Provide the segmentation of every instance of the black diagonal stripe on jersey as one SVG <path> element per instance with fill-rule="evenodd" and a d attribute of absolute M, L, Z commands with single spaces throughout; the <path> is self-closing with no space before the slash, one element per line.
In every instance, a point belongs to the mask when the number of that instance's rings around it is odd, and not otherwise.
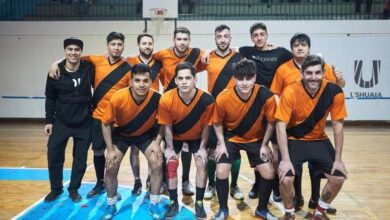
<path fill-rule="evenodd" d="M 124 62 L 107 75 L 95 89 L 94 93 L 93 98 L 94 107 L 97 108 L 96 107 L 100 101 L 111 88 L 119 81 L 120 81 L 125 74 L 131 70 L 131 69 L 130 65 L 126 62 Z"/>
<path fill-rule="evenodd" d="M 268 98 L 272 97 L 273 95 L 268 89 L 262 86 L 261 86 L 258 91 L 254 100 L 247 113 L 241 121 L 234 129 L 230 130 L 230 131 L 226 129 L 224 132 L 227 137 L 229 138 L 235 135 L 243 137 L 252 127 L 261 113 L 263 107 Z"/>
<path fill-rule="evenodd" d="M 324 117 L 326 113 L 329 108 L 333 103 L 334 96 L 335 96 L 340 93 L 342 93 L 342 89 L 338 86 L 332 83 L 327 83 L 327 84 L 317 103 L 317 104 L 313 110 L 307 118 L 301 123 L 293 127 L 291 127 L 287 130 L 287 134 L 292 136 L 296 138 L 301 138 L 303 137 L 312 131 L 316 124 Z"/>
<path fill-rule="evenodd" d="M 159 61 L 155 61 L 151 68 L 151 71 L 150 76 L 153 83 L 154 81 L 157 77 L 162 67 L 162 63 Z"/>
<path fill-rule="evenodd" d="M 157 110 L 159 101 L 161 95 L 158 93 L 154 92 L 154 93 L 147 104 L 141 112 L 136 116 L 128 123 L 124 126 L 121 127 L 117 129 L 117 131 L 128 134 L 130 134 L 136 131 L 144 125 L 144 124 L 155 111 Z"/>
<path fill-rule="evenodd" d="M 237 62 L 241 59 L 241 55 L 238 53 L 236 53 L 228 60 L 218 76 L 215 82 L 212 92 L 213 97 L 217 97 L 218 94 L 224 89 L 225 89 L 233 76 L 233 66 L 232 64 Z"/>
<path fill-rule="evenodd" d="M 191 112 L 183 119 L 179 122 L 173 125 L 172 126 L 173 132 L 176 134 L 182 134 L 186 132 L 192 128 L 199 120 L 201 116 L 205 111 L 208 105 L 213 104 L 214 100 L 212 96 L 206 93 L 203 93 L 200 98 L 199 100 L 193 108 Z"/>
<path fill-rule="evenodd" d="M 193 64 L 194 65 L 196 61 L 199 56 L 200 52 L 200 49 L 198 48 L 193 48 L 190 53 L 187 57 L 184 62 L 189 62 Z M 168 86 L 165 91 L 166 92 L 172 89 L 177 87 L 176 83 L 175 82 L 175 76 L 174 76 L 169 83 Z"/>

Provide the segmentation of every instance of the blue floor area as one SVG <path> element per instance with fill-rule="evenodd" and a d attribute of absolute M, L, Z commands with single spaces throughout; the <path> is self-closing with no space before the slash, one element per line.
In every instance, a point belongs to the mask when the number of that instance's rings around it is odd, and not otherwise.
<path fill-rule="evenodd" d="M 61 197 L 55 201 L 48 203 L 42 201 L 38 203 L 33 207 L 22 215 L 15 219 L 21 219 L 26 220 L 37 219 L 44 220 L 42 219 L 58 220 L 69 219 L 67 220 L 80 219 L 102 219 L 106 206 L 106 193 L 91 199 L 86 199 L 85 197 L 88 191 L 93 188 L 94 183 L 83 183 L 78 192 L 83 196 L 83 200 L 79 203 L 73 203 L 68 197 L 68 193 L 65 189 Z M 140 196 L 136 197 L 131 195 L 131 188 L 122 187 L 118 187 L 118 191 L 122 196 L 122 200 L 117 203 L 118 212 L 114 217 L 114 219 L 127 219 L 148 220 L 153 218 L 148 214 L 149 200 L 144 199 L 145 191 Z M 196 219 L 191 210 L 181 204 L 180 213 L 173 219 L 182 220 L 191 220 Z M 165 210 L 168 205 L 169 201 L 166 196 L 161 196 L 161 208 Z"/>
<path fill-rule="evenodd" d="M 26 181 L 44 181 L 49 180 L 49 176 L 48 169 L 30 168 L 0 168 L 0 180 L 5 180 Z M 64 169 L 63 174 L 63 178 L 64 180 L 68 180 L 70 179 L 71 171 L 70 169 Z"/>

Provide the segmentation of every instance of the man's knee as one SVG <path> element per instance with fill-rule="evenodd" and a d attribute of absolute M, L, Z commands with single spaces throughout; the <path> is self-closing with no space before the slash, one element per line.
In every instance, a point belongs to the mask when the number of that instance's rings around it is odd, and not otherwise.
<path fill-rule="evenodd" d="M 166 167 L 166 173 L 169 181 L 170 178 L 171 179 L 177 178 L 177 170 L 179 165 L 179 161 L 176 158 L 172 158 L 168 160 Z"/>
<path fill-rule="evenodd" d="M 196 157 L 195 159 L 195 163 L 198 170 L 200 169 L 201 170 L 205 170 L 206 168 L 206 162 L 205 158 L 200 157 Z"/>
<path fill-rule="evenodd" d="M 216 175 L 218 179 L 225 179 L 229 177 L 230 169 L 230 168 L 225 167 L 227 166 L 219 166 L 217 165 L 216 171 Z"/>
<path fill-rule="evenodd" d="M 294 178 L 296 177 L 292 176 L 286 176 L 282 179 L 284 180 L 281 180 L 280 185 L 282 185 L 284 187 L 292 187 L 294 182 Z"/>
<path fill-rule="evenodd" d="M 257 166 L 257 170 L 260 172 L 261 176 L 265 179 L 270 180 L 274 179 L 275 173 L 274 168 L 272 163 L 268 162 Z"/>
<path fill-rule="evenodd" d="M 329 176 L 328 180 L 331 184 L 339 186 L 343 185 L 344 181 L 345 181 L 345 177 L 343 176 Z"/>

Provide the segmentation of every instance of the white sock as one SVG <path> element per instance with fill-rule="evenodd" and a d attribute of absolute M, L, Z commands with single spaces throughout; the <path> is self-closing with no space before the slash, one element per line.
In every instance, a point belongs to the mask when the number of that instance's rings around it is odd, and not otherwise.
<path fill-rule="evenodd" d="M 153 204 L 158 203 L 160 200 L 160 195 L 151 194 L 150 197 L 150 203 Z"/>
<path fill-rule="evenodd" d="M 115 196 L 112 198 L 107 197 L 107 201 L 108 205 L 115 205 L 117 201 L 117 196 Z"/>
<path fill-rule="evenodd" d="M 317 208 L 316 209 L 314 213 L 314 215 L 322 215 L 322 212 L 326 211 L 330 206 L 331 205 L 325 202 L 320 199 L 319 199 Z"/>

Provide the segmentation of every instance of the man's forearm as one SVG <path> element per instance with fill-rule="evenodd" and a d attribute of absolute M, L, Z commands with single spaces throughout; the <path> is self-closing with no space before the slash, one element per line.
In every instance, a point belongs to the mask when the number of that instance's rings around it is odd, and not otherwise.
<path fill-rule="evenodd" d="M 288 150 L 288 146 L 286 128 L 286 124 L 283 122 L 277 122 L 276 125 L 277 137 L 280 153 L 281 151 L 282 160 L 290 160 Z"/>
<path fill-rule="evenodd" d="M 336 154 L 335 156 L 335 160 L 341 160 L 342 153 L 343 147 L 344 134 L 343 131 L 343 121 L 332 121 L 333 128 L 334 134 L 335 150 Z"/>
<path fill-rule="evenodd" d="M 112 125 L 105 125 L 103 122 L 102 125 L 102 132 L 104 140 L 106 144 L 107 150 L 114 150 L 112 143 L 111 126 Z"/>
<path fill-rule="evenodd" d="M 206 149 L 207 143 L 209 138 L 210 126 L 208 126 L 208 125 L 204 127 L 202 131 L 201 138 L 200 148 L 205 149 Z"/>

